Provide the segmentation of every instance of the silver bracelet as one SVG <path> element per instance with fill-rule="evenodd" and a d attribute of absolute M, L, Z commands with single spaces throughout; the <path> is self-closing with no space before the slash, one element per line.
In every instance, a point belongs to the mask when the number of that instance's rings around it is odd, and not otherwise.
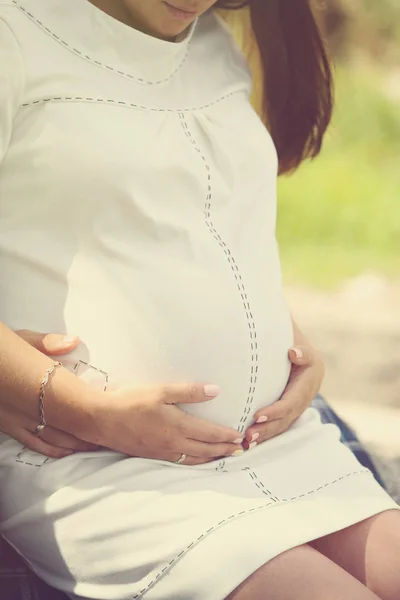
<path fill-rule="evenodd" d="M 39 423 L 35 429 L 34 434 L 35 436 L 39 437 L 41 433 L 47 425 L 44 412 L 44 399 L 47 385 L 52 374 L 57 367 L 61 367 L 63 365 L 59 362 L 54 362 L 46 371 L 43 378 L 40 383 L 39 392 Z"/>

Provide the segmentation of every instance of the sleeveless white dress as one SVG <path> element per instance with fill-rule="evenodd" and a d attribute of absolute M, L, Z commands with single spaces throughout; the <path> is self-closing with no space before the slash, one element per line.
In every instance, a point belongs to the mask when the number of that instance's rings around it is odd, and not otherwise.
<path fill-rule="evenodd" d="M 172 381 L 200 381 L 220 385 L 222 394 L 213 401 L 186 407 L 192 414 L 244 431 L 252 422 L 255 411 L 279 399 L 290 372 L 286 353 L 292 342 L 291 319 L 282 294 L 280 267 L 275 237 L 277 159 L 272 140 L 249 104 L 251 83 L 247 66 L 224 26 L 212 12 L 201 18 L 184 41 L 171 43 L 149 37 L 110 18 L 85 0 L 0 0 L 0 319 L 12 328 L 77 333 L 84 342 L 65 364 L 96 386 Z M 309 409 L 289 431 L 237 457 L 195 467 L 125 456 L 109 451 L 74 455 L 60 460 L 48 460 L 3 435 L 0 447 L 1 532 L 44 580 L 75 597 L 99 600 L 221 600 L 264 563 L 288 549 L 397 506 L 339 440 L 339 430 L 332 425 L 323 426 L 316 411 Z"/>

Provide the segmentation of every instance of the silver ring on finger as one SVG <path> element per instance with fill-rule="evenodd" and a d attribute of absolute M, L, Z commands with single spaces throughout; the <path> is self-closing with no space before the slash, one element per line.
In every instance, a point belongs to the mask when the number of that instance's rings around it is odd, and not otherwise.
<path fill-rule="evenodd" d="M 185 460 L 187 457 L 187 455 L 185 454 L 181 454 L 180 458 L 177 460 L 173 462 L 176 464 L 182 464 Z"/>

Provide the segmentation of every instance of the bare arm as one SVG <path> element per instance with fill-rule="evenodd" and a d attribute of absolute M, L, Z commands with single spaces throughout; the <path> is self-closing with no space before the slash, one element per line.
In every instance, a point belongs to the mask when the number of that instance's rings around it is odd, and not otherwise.
<path fill-rule="evenodd" d="M 38 388 L 43 375 L 53 362 L 0 323 L 0 430 L 38 452 L 57 458 L 71 454 L 71 451 L 56 454 L 47 452 L 42 444 L 55 440 L 66 448 L 71 448 L 71 435 L 90 443 L 88 450 L 93 449 L 92 444 L 108 447 L 124 454 L 174 461 L 185 455 L 185 464 L 201 464 L 222 456 L 236 455 L 242 451 L 238 446 L 242 440 L 237 431 L 196 418 L 180 409 L 179 404 L 207 402 L 219 394 L 217 386 L 194 383 L 159 384 L 136 388 L 120 389 L 114 392 L 100 392 L 91 388 L 68 370 L 61 368 L 56 370 L 46 390 L 45 405 L 46 420 L 49 425 L 38 438 L 32 435 L 39 421 L 38 408 Z M 44 334 L 32 334 L 40 337 Z"/>
<path fill-rule="evenodd" d="M 52 363 L 52 360 L 31 346 L 0 322 L 0 429 L 9 435 L 13 435 L 10 416 L 19 413 L 21 427 L 33 432 L 39 421 L 38 412 L 38 396 L 39 384 L 45 372 Z M 89 386 L 71 373 L 67 369 L 61 368 L 55 372 L 49 383 L 46 393 L 45 404 L 46 419 L 49 425 L 80 437 L 85 438 L 93 420 L 94 393 Z"/>

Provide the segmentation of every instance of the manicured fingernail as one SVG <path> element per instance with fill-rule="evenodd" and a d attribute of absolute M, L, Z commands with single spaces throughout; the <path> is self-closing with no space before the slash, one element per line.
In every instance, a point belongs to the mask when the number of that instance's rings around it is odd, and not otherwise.
<path fill-rule="evenodd" d="M 242 449 L 238 449 L 233 452 L 231 456 L 236 457 L 241 456 L 244 452 L 244 450 Z"/>
<path fill-rule="evenodd" d="M 205 385 L 204 388 L 204 392 L 207 397 L 213 398 L 219 395 L 220 391 L 221 391 L 219 386 L 215 385 Z"/>
<path fill-rule="evenodd" d="M 256 423 L 262 423 L 267 421 L 268 419 L 268 417 L 264 415 L 260 416 L 257 420 Z"/>
<path fill-rule="evenodd" d="M 63 337 L 63 342 L 64 344 L 68 344 L 75 343 L 77 340 L 77 336 L 67 336 Z"/>
<path fill-rule="evenodd" d="M 243 442 L 243 438 L 239 438 L 235 440 L 232 442 L 235 444 L 241 444 Z"/>
<path fill-rule="evenodd" d="M 258 438 L 260 435 L 261 434 L 257 432 L 253 434 L 251 440 L 249 441 L 253 442 L 258 439 Z"/>
<path fill-rule="evenodd" d="M 299 359 L 303 358 L 303 351 L 301 349 L 297 348 L 292 348 L 292 350 L 295 354 L 298 359 Z"/>
<path fill-rule="evenodd" d="M 49 346 L 53 350 L 61 350 L 65 349 L 65 347 L 75 343 L 77 338 L 74 336 L 62 336 L 59 335 L 52 337 L 49 340 Z"/>
<path fill-rule="evenodd" d="M 253 442 L 249 444 L 249 450 L 250 450 L 257 446 L 257 442 Z"/>

